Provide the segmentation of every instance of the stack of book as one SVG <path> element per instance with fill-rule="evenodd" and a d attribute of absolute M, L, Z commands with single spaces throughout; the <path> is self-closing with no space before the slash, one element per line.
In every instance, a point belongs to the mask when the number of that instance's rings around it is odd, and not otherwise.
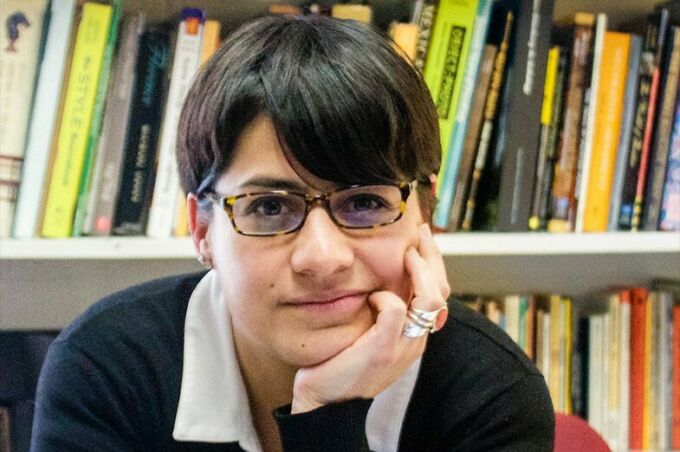
<path fill-rule="evenodd" d="M 504 329 L 535 363 L 544 376 L 556 411 L 582 416 L 608 443 L 612 450 L 677 450 L 680 446 L 680 281 L 659 280 L 651 283 L 649 288 L 643 287 L 619 288 L 610 290 L 598 300 L 574 303 L 569 296 L 536 294 L 495 296 L 466 296 L 463 301 Z"/>
<path fill-rule="evenodd" d="M 438 202 L 432 222 L 440 231 L 532 231 L 680 230 L 680 99 L 678 85 L 680 66 L 679 0 L 663 3 L 625 31 L 613 31 L 604 13 L 580 12 L 564 22 L 553 24 L 553 0 L 534 2 L 515 0 L 416 0 L 408 23 L 395 22 L 388 28 L 397 48 L 423 73 L 439 116 L 443 160 L 437 183 Z M 122 15 L 122 0 L 4 0 L 0 6 L 3 46 L 0 84 L 4 106 L 0 115 L 0 236 L 20 238 L 144 234 L 157 238 L 187 235 L 186 210 L 173 154 L 179 111 L 194 73 L 220 44 L 220 22 L 207 20 L 202 10 L 188 7 L 172 23 L 150 23 L 143 14 Z M 371 6 L 321 1 L 303 6 L 272 4 L 267 13 L 322 14 L 369 23 L 375 20 Z"/>

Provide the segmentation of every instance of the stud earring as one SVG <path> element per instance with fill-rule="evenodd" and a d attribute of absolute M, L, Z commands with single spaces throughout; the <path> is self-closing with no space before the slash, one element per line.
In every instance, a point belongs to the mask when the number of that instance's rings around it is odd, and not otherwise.
<path fill-rule="evenodd" d="M 202 266 L 207 269 L 212 269 L 212 261 L 203 254 L 202 253 L 197 256 L 197 259 Z"/>

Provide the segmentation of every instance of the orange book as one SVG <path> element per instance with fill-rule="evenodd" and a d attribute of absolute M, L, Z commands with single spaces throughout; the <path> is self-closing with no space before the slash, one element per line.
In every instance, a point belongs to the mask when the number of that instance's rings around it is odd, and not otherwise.
<path fill-rule="evenodd" d="M 583 228 L 584 232 L 603 232 L 607 230 L 609 209 L 614 169 L 619 140 L 628 67 L 628 58 L 631 36 L 627 33 L 613 32 L 607 31 L 604 38 L 596 104 L 595 125 L 589 175 L 587 181 Z"/>
<path fill-rule="evenodd" d="M 657 303 L 655 292 L 648 292 L 645 308 L 645 318 L 644 353 L 642 360 L 644 368 L 643 375 L 643 388 L 644 392 L 643 401 L 642 424 L 642 449 L 650 449 L 651 445 L 652 413 L 653 398 L 652 361 L 653 312 L 657 309 L 652 307 Z"/>
<path fill-rule="evenodd" d="M 630 346 L 630 405 L 629 428 L 629 448 L 634 449 L 642 449 L 643 435 L 643 414 L 645 402 L 645 388 L 644 383 L 645 365 L 644 361 L 645 349 L 645 337 L 647 296 L 648 292 L 643 288 L 633 288 L 631 299 L 631 323 Z"/>
<path fill-rule="evenodd" d="M 672 426 L 671 431 L 672 437 L 672 441 L 671 445 L 672 449 L 680 449 L 680 305 L 676 304 L 673 308 L 672 365 L 673 372 L 672 377 Z"/>

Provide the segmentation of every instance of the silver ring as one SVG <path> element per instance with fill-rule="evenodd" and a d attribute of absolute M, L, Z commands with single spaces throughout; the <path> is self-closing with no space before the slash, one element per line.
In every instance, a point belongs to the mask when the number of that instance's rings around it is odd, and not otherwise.
<path fill-rule="evenodd" d="M 437 332 L 443 325 L 446 317 L 441 318 L 441 324 L 437 325 L 437 321 L 443 310 L 448 316 L 448 309 L 445 303 L 439 308 L 432 311 L 427 311 L 411 307 L 408 308 L 407 313 L 407 317 L 402 334 L 407 337 L 419 337 L 429 333 Z"/>

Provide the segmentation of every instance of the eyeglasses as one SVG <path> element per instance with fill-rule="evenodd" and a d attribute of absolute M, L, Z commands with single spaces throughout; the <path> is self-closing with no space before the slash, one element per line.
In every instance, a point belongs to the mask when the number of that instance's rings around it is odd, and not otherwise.
<path fill-rule="evenodd" d="M 240 195 L 222 197 L 212 192 L 206 192 L 205 197 L 225 211 L 230 219 L 235 231 L 245 236 L 275 236 L 295 232 L 303 226 L 309 212 L 315 203 L 320 203 L 325 208 L 333 222 L 340 227 L 350 229 L 368 229 L 388 225 L 400 219 L 406 209 L 406 200 L 417 185 L 417 181 L 380 185 L 355 185 L 316 195 L 280 190 L 239 194 Z"/>

